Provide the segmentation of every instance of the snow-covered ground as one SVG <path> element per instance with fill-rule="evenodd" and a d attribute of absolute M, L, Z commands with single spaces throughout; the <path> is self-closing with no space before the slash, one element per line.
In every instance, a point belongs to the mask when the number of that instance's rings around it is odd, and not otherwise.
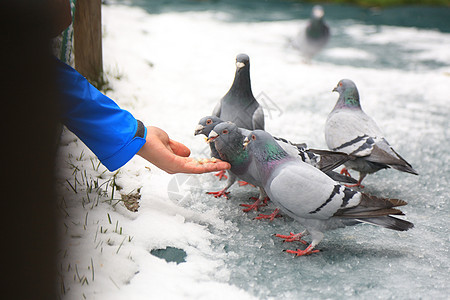
<path fill-rule="evenodd" d="M 288 218 L 279 218 L 272 222 L 252 220 L 256 213 L 243 213 L 239 205 L 257 193 L 252 187 L 232 187 L 230 200 L 212 198 L 204 192 L 221 189 L 222 185 L 212 174 L 194 175 L 168 175 L 139 157 L 134 158 L 117 172 L 109 173 L 75 135 L 64 130 L 58 155 L 58 206 L 61 216 L 59 229 L 63 239 L 59 253 L 60 293 L 64 299 L 248 299 L 350 298 L 446 299 L 450 293 L 449 231 L 450 131 L 450 34 L 430 30 L 334 22 L 334 37 L 325 51 L 312 63 L 306 65 L 294 50 L 286 47 L 287 39 L 296 34 L 303 21 L 255 22 L 228 22 L 227 14 L 208 12 L 169 12 L 151 15 L 141 9 L 118 5 L 103 6 L 104 39 L 103 43 L 104 65 L 113 90 L 108 95 L 146 124 L 161 127 L 173 138 L 189 146 L 196 157 L 208 156 L 208 149 L 202 138 L 192 135 L 198 120 L 209 113 L 231 85 L 235 69 L 235 55 L 244 52 L 251 57 L 252 90 L 266 110 L 266 130 L 276 135 L 317 148 L 326 148 L 323 131 L 327 115 L 337 101 L 337 94 L 330 92 L 340 79 L 350 78 L 358 85 L 363 109 L 376 120 L 393 146 L 421 175 L 415 176 L 393 170 L 384 170 L 365 178 L 365 191 L 380 196 L 405 199 L 410 204 L 402 209 L 416 228 L 400 233 L 368 225 L 362 225 L 328 232 L 318 247 L 322 252 L 309 256 L 296 258 L 281 251 L 305 246 L 285 243 L 274 237 L 274 233 L 301 232 L 301 226 Z M 183 263 L 169 262 L 150 253 L 167 247 L 182 249 L 186 255 Z M 138 213 L 124 208 L 122 195 L 141 194 Z M 270 213 L 273 206 L 262 210 Z"/>

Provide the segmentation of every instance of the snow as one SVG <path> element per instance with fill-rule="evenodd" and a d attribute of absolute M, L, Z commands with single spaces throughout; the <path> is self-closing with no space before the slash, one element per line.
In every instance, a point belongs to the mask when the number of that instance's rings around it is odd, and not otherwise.
<path fill-rule="evenodd" d="M 278 218 L 272 222 L 252 220 L 256 212 L 244 214 L 239 205 L 258 192 L 250 187 L 232 187 L 230 201 L 205 195 L 205 191 L 218 190 L 224 185 L 211 174 L 195 175 L 168 175 L 139 157 L 134 158 L 117 172 L 108 172 L 76 136 L 64 129 L 58 156 L 58 206 L 61 216 L 59 229 L 62 239 L 59 254 L 60 293 L 64 299 L 177 299 L 334 298 L 422 298 L 445 299 L 449 293 L 449 209 L 450 147 L 449 143 L 450 91 L 449 34 L 423 29 L 353 24 L 350 29 L 337 21 L 333 23 L 335 35 L 351 43 L 336 39 L 311 64 L 305 64 L 296 52 L 287 46 L 287 39 L 297 34 L 301 21 L 230 22 L 226 13 L 200 12 L 167 12 L 149 15 L 144 9 L 114 4 L 102 8 L 104 32 L 103 49 L 105 70 L 113 88 L 108 95 L 146 124 L 161 127 L 173 138 L 188 145 L 195 157 L 206 157 L 210 151 L 202 138 L 192 136 L 199 118 L 209 114 L 231 85 L 235 70 L 234 59 L 242 51 L 251 57 L 252 90 L 266 110 L 266 130 L 276 135 L 317 148 L 326 148 L 323 131 L 326 118 L 338 96 L 330 92 L 341 78 L 352 78 L 359 88 L 363 109 L 376 120 L 393 146 L 421 175 L 416 176 L 385 169 L 365 179 L 366 192 L 380 196 L 405 199 L 410 204 L 402 209 L 415 228 L 406 232 L 396 232 L 367 225 L 363 225 L 327 232 L 318 247 L 322 252 L 306 257 L 294 258 L 281 250 L 300 248 L 304 245 L 282 243 L 273 233 L 301 232 L 301 226 L 288 218 Z M 181 248 L 188 255 L 183 263 L 168 262 L 151 254 L 152 249 Z M 121 196 L 136 192 L 141 194 L 139 212 L 131 212 L 124 207 Z M 390 54 L 399 55 L 407 63 L 385 65 L 381 59 L 379 47 Z M 271 212 L 274 207 L 270 206 L 262 211 Z"/>

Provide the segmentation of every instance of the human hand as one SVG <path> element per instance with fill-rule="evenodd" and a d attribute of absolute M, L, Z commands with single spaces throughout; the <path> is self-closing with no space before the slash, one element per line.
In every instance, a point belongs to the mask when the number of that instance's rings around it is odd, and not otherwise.
<path fill-rule="evenodd" d="M 219 160 L 209 159 L 203 159 L 199 160 L 194 158 L 189 157 L 191 151 L 185 145 L 176 141 L 170 139 L 166 132 L 159 128 L 152 126 L 147 126 L 147 133 L 146 142 L 143 147 L 136 153 L 159 168 L 170 174 L 179 173 L 192 173 L 197 174 L 228 169 L 231 167 L 229 163 Z"/>

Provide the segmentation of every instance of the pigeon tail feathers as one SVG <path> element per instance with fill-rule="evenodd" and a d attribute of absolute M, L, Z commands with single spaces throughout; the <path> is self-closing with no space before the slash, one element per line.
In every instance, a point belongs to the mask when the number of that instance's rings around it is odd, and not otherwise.
<path fill-rule="evenodd" d="M 355 220 L 357 220 L 364 223 L 368 223 L 374 225 L 398 231 L 406 231 L 414 227 L 414 224 L 405 220 L 400 219 L 390 216 L 382 216 L 384 217 L 366 218 L 359 218 Z"/>

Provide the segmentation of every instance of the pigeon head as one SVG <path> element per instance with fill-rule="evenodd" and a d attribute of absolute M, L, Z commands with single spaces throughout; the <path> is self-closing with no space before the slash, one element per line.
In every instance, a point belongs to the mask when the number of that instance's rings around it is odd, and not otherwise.
<path fill-rule="evenodd" d="M 222 122 L 214 127 L 214 129 L 209 133 L 208 139 L 210 142 L 213 141 L 216 149 L 219 153 L 222 159 L 231 163 L 239 163 L 246 159 L 247 155 L 246 151 L 242 147 L 244 137 L 237 126 L 231 122 Z"/>
<path fill-rule="evenodd" d="M 270 134 L 265 131 L 261 130 L 254 130 L 245 138 L 244 143 L 244 148 L 251 153 L 254 154 L 256 159 L 261 162 L 265 162 L 278 161 L 283 159 L 289 157 L 288 153 L 283 150 L 276 141 Z"/>
<path fill-rule="evenodd" d="M 238 54 L 236 58 L 236 64 L 237 70 L 241 69 L 246 66 L 249 67 L 249 56 L 246 54 Z"/>
<path fill-rule="evenodd" d="M 216 116 L 207 116 L 200 119 L 200 120 L 196 128 L 195 129 L 194 135 L 204 134 L 207 137 L 216 125 L 223 122 L 221 119 Z"/>
<path fill-rule="evenodd" d="M 241 145 L 242 143 L 243 137 L 238 128 L 234 123 L 227 121 L 229 122 L 222 122 L 215 126 L 213 130 L 209 133 L 208 139 L 210 142 L 213 141 L 216 143 L 216 148 L 218 147 L 217 143 L 227 145 L 237 144 L 236 143 L 237 140 Z"/>
<path fill-rule="evenodd" d="M 235 77 L 232 85 L 230 89 L 224 97 L 225 98 L 229 98 L 233 100 L 233 101 L 242 102 L 246 103 L 250 101 L 249 99 L 254 99 L 253 94 L 251 89 L 250 72 L 250 62 L 248 54 L 239 54 L 236 58 L 236 68 Z"/>
<path fill-rule="evenodd" d="M 338 82 L 336 87 L 331 91 L 339 93 L 339 97 L 337 102 L 335 108 L 360 108 L 359 94 L 356 86 L 354 82 L 348 79 L 343 79 Z"/>
<path fill-rule="evenodd" d="M 324 11 L 321 5 L 316 5 L 312 8 L 311 17 L 313 19 L 322 19 L 324 15 Z"/>

